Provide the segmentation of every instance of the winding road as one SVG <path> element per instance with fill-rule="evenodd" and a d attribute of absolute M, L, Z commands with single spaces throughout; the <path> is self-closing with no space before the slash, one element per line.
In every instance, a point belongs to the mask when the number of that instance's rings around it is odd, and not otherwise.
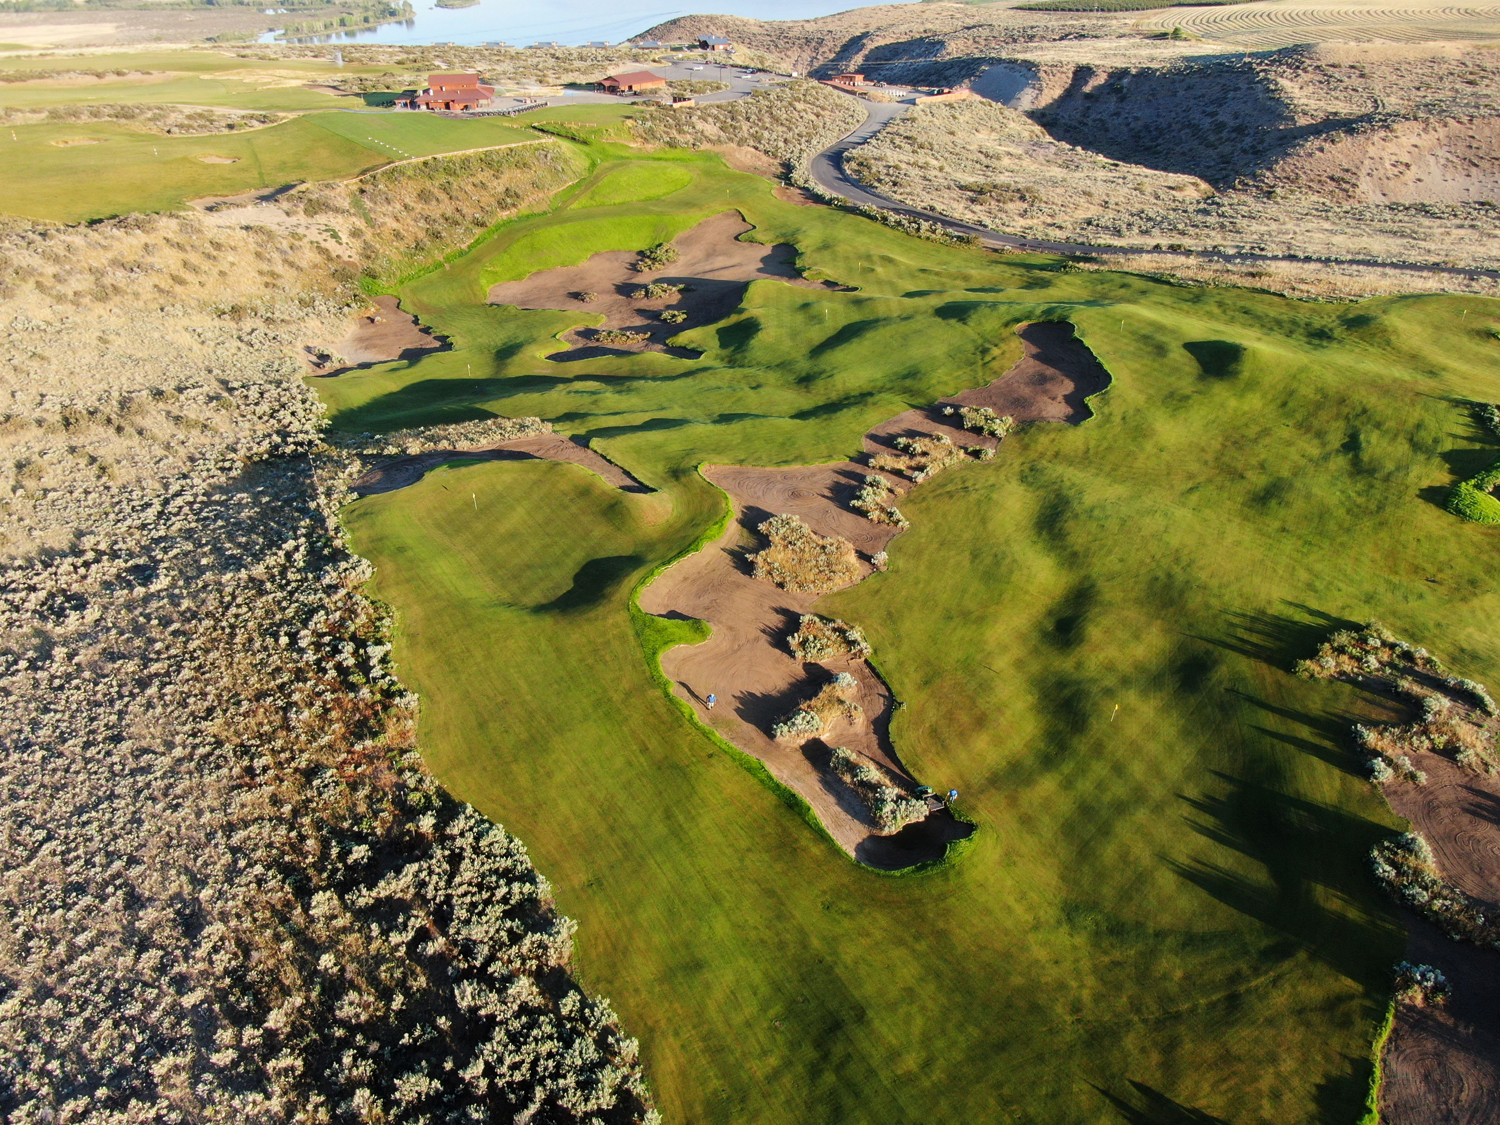
<path fill-rule="evenodd" d="M 938 225 L 956 234 L 976 238 L 987 248 L 1057 254 L 1103 256 L 1149 256 L 1169 260 L 1200 260 L 1234 264 L 1323 262 L 1464 277 L 1500 280 L 1500 271 L 1422 263 L 1398 263 L 1368 259 L 1317 259 L 1246 252 L 1226 252 L 1158 249 L 1058 242 L 1014 236 L 902 203 L 865 187 L 847 171 L 844 158 L 848 152 L 874 138 L 884 128 L 911 108 L 911 103 L 866 103 L 866 120 L 853 131 L 815 155 L 808 164 L 811 178 L 822 190 L 858 206 L 866 206 Z"/>

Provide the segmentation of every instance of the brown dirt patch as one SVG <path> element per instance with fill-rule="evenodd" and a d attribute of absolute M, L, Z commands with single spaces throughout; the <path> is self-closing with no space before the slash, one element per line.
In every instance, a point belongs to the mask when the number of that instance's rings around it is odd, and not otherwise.
<path fill-rule="evenodd" d="M 772 190 L 775 197 L 785 202 L 800 206 L 820 206 L 820 201 L 802 188 L 788 185 L 779 185 Z"/>
<path fill-rule="evenodd" d="M 1333 198 L 1370 203 L 1427 204 L 1459 204 L 1500 201 L 1500 118 L 1440 121 L 1406 121 L 1381 129 L 1353 133 L 1327 141 L 1312 141 L 1292 153 L 1276 170 L 1277 182 L 1292 183 Z"/>
<path fill-rule="evenodd" d="M 445 339 L 436 336 L 418 322 L 415 316 L 402 310 L 396 297 L 384 295 L 375 298 L 371 308 L 360 314 L 351 330 L 333 349 L 333 355 L 316 348 L 307 348 L 308 361 L 314 375 L 331 375 L 379 363 L 400 360 L 413 361 L 431 351 L 448 349 L 449 345 Z"/>
<path fill-rule="evenodd" d="M 708 146 L 708 150 L 718 153 L 723 156 L 726 164 L 734 170 L 767 177 L 775 177 L 781 172 L 781 166 L 778 161 L 757 149 L 748 146 L 727 144 Z"/>
<path fill-rule="evenodd" d="M 947 844 L 972 830 L 943 810 L 893 836 L 880 836 L 859 798 L 827 768 L 830 749 L 840 744 L 868 757 L 900 778 L 916 782 L 900 761 L 888 733 L 894 703 L 889 689 L 865 660 L 844 656 L 809 665 L 794 658 L 784 642 L 804 613 L 814 612 L 820 595 L 792 593 L 752 577 L 748 558 L 760 545 L 754 529 L 775 513 L 795 515 L 819 535 L 846 538 L 860 553 L 860 580 L 873 571 L 866 559 L 889 545 L 899 532 L 890 525 L 873 523 L 847 506 L 869 469 L 864 463 L 848 462 L 781 469 L 717 465 L 704 468 L 705 477 L 730 495 L 734 516 L 722 538 L 672 566 L 640 595 L 641 607 L 652 614 L 682 614 L 709 622 L 714 632 L 702 644 L 675 647 L 662 655 L 662 669 L 701 720 L 731 742 L 762 760 L 776 777 L 807 799 L 835 840 L 863 863 L 896 869 L 941 856 Z M 1030 324 L 1018 329 L 1026 354 L 993 384 L 942 401 L 1001 407 L 1019 421 L 1080 421 L 1090 415 L 1082 399 L 1104 388 L 1109 376 L 1066 324 Z M 858 722 L 839 721 L 823 737 L 798 748 L 770 738 L 771 726 L 807 696 L 809 678 L 847 670 L 859 683 L 850 698 L 863 712 Z M 906 412 L 870 430 L 862 442 L 865 458 L 889 448 L 897 435 L 948 436 L 960 445 L 994 447 L 995 440 L 955 429 L 938 405 Z M 910 481 L 894 480 L 898 497 L 911 489 Z M 709 711 L 704 700 L 713 692 L 721 704 Z"/>
<path fill-rule="evenodd" d="M 353 490 L 360 496 L 394 491 L 415 484 L 429 471 L 443 464 L 459 460 L 519 460 L 542 459 L 580 465 L 597 474 L 607 483 L 626 492 L 643 493 L 652 491 L 620 467 L 579 441 L 553 432 L 516 438 L 485 449 L 437 450 L 392 459 L 369 470 L 354 483 Z"/>
<path fill-rule="evenodd" d="M 547 358 L 562 362 L 653 350 L 684 358 L 697 358 L 697 351 L 669 345 L 666 340 L 680 332 L 720 321 L 738 307 L 751 280 L 773 279 L 804 287 L 838 289 L 833 283 L 807 281 L 797 271 L 795 247 L 742 241 L 740 236 L 754 229 L 732 210 L 705 220 L 675 239 L 680 258 L 659 271 L 644 273 L 632 269 L 638 254 L 631 252 L 597 253 L 581 265 L 539 272 L 521 280 L 499 284 L 489 290 L 488 302 L 526 309 L 552 309 L 605 317 L 597 328 L 577 328 L 561 336 L 569 347 Z M 687 286 L 685 291 L 662 300 L 637 299 L 631 294 L 652 283 Z M 646 338 L 638 343 L 600 343 L 598 333 L 611 330 L 644 333 Z M 659 316 L 667 308 L 687 314 L 680 323 L 664 323 Z M 578 300 L 579 293 L 595 293 L 594 301 Z"/>

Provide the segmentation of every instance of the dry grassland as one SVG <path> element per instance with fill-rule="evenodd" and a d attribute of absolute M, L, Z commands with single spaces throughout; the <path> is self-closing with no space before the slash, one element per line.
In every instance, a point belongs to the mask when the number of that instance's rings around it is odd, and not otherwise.
<path fill-rule="evenodd" d="M 854 99 L 811 81 L 798 81 L 781 88 L 758 91 L 740 100 L 682 109 L 655 107 L 644 110 L 634 122 L 638 137 L 649 143 L 690 148 L 740 147 L 754 149 L 770 157 L 786 169 L 798 169 L 809 156 L 848 133 L 864 120 L 864 111 Z"/>
<path fill-rule="evenodd" d="M 358 186 L 325 189 L 320 216 L 269 206 L 207 214 L 137 217 L 84 228 L 20 229 L 3 236 L 6 370 L 0 385 L 0 690 L 8 701 L 0 721 L 0 904 L 8 923 L 0 934 L 0 1115 L 19 1122 L 447 1120 L 478 1107 L 492 1117 L 650 1121 L 634 1045 L 568 975 L 572 930 L 518 841 L 436 788 L 414 751 L 416 705 L 388 668 L 390 621 L 358 592 L 369 568 L 348 552 L 335 516 L 361 463 L 322 443 L 322 407 L 303 383 L 302 345 L 341 335 L 357 300 L 355 242 L 395 260 L 447 245 L 400 207 L 407 191 L 442 190 L 443 170 L 415 166 L 378 184 L 393 213 L 366 222 L 354 207 Z M 511 199 L 497 187 L 477 217 L 492 223 Z M 543 184 L 558 169 L 532 148 L 538 162 L 526 175 Z M 411 439 L 463 441 L 467 431 Z"/>
<path fill-rule="evenodd" d="M 127 123 L 143 131 L 164 135 L 213 135 L 272 125 L 287 119 L 289 115 L 170 105 L 90 103 L 42 107 L 0 107 L 0 120 L 7 124 L 26 124 L 41 122 L 109 121 Z"/>
<path fill-rule="evenodd" d="M 1488 49 L 1329 46 L 1168 67 L 1114 69 L 1050 64 L 1037 67 L 1035 110 L 1029 115 L 979 100 L 917 107 L 847 159 L 851 171 L 872 186 L 905 202 L 1012 233 L 1056 240 L 1151 249 L 1197 249 L 1340 260 L 1345 264 L 1235 266 L 1233 275 L 1270 287 L 1327 295 L 1433 288 L 1495 292 L 1494 279 L 1371 270 L 1372 262 L 1500 269 L 1500 52 Z M 1223 277 L 1223 266 L 1181 265 L 1184 276 Z"/>

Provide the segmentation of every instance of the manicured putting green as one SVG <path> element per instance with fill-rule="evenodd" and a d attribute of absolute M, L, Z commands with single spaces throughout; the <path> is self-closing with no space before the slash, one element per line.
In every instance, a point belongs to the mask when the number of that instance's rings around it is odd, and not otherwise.
<path fill-rule="evenodd" d="M 1453 398 L 1500 398 L 1500 302 L 1429 297 L 1326 306 L 1240 290 L 1196 289 L 921 242 L 862 219 L 775 200 L 768 184 L 707 158 L 660 153 L 662 179 L 690 168 L 694 181 L 667 198 L 595 205 L 617 173 L 653 156 L 593 145 L 594 172 L 548 214 L 506 225 L 466 256 L 404 288 L 403 299 L 457 346 L 419 361 L 316 382 L 339 426 L 357 430 L 531 412 L 581 436 L 662 491 L 628 498 L 573 465 L 485 463 L 440 470 L 410 489 L 357 501 L 345 513 L 357 549 L 376 563 L 375 593 L 398 611 L 400 673 L 423 694 L 422 745 L 440 779 L 523 837 L 579 929 L 581 971 L 639 1038 L 666 1119 L 699 1122 L 1078 1122 L 1203 1120 L 1333 1124 L 1356 1118 L 1368 1080 L 1367 1054 L 1403 944 L 1399 924 L 1365 872 L 1368 847 L 1395 827 L 1340 735 L 1364 704 L 1284 671 L 1331 619 L 1382 616 L 1401 634 L 1450 654 L 1460 674 L 1500 684 L 1500 536 L 1442 512 L 1443 496 L 1481 450 Z M 828 609 L 866 628 L 899 699 L 896 743 L 921 776 L 956 788 L 979 833 L 960 861 L 927 877 L 891 878 L 855 866 L 685 720 L 654 685 L 626 608 L 633 583 L 717 518 L 722 500 L 693 471 L 703 461 L 789 465 L 847 456 L 874 421 L 996 376 L 1019 354 L 1013 326 L 1028 319 L 1070 319 L 1116 380 L 1082 427 L 1037 427 L 1007 440 L 997 461 L 951 469 L 902 503 L 915 528 L 893 545 L 891 572 L 827 601 Z M 796 244 L 809 271 L 856 288 L 823 293 L 760 281 L 728 320 L 692 334 L 700 360 L 645 355 L 548 362 L 575 316 L 485 306 L 487 284 L 607 249 L 639 249 L 732 206 L 754 223 L 758 240 Z"/>
<path fill-rule="evenodd" d="M 573 204 L 575 208 L 595 207 L 660 199 L 683 189 L 693 181 L 692 173 L 687 167 L 668 165 L 658 161 L 633 163 L 620 163 L 611 167 L 605 176 L 577 198 Z"/>

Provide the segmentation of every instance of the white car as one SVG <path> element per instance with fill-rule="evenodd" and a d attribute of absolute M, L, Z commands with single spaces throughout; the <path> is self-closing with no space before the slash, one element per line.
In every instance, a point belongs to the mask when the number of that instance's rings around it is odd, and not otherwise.
<path fill-rule="evenodd" d="M 690 70 L 695 71 L 700 71 L 705 68 L 701 65 L 694 65 L 690 67 Z"/>

